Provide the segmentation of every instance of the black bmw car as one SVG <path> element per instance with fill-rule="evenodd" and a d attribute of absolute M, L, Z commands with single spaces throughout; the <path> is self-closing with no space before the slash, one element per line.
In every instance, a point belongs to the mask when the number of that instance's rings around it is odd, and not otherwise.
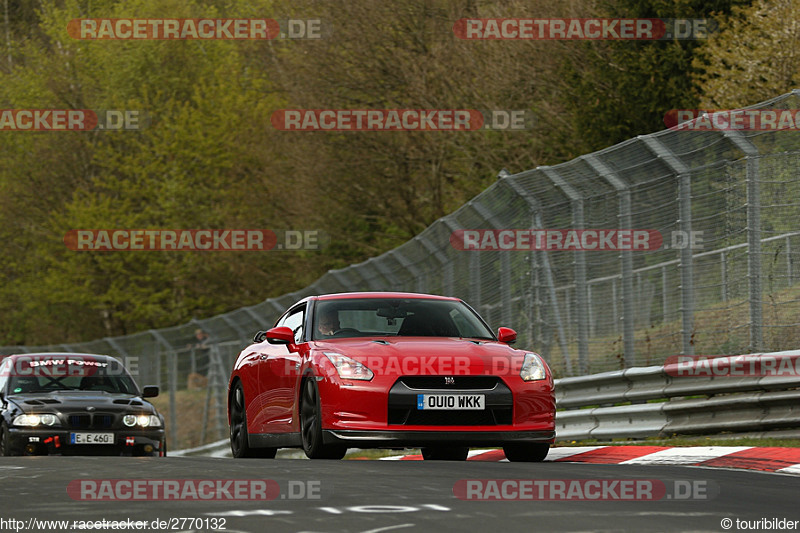
<path fill-rule="evenodd" d="M 66 353 L 40 353 L 7 356 L 0 363 L 0 455 L 109 455 L 166 456 L 166 444 L 163 418 L 146 398 L 158 396 L 158 386 L 146 386 L 141 390 L 122 363 L 113 357 L 102 355 Z"/>

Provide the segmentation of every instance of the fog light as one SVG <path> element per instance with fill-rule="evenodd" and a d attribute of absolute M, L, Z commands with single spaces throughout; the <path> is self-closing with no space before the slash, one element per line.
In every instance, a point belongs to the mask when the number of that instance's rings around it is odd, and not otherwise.
<path fill-rule="evenodd" d="M 146 445 L 145 445 L 143 449 L 144 449 L 145 453 L 149 453 L 153 452 L 153 446 L 149 444 L 148 444 Z"/>
<path fill-rule="evenodd" d="M 25 450 L 27 454 L 34 454 L 36 450 L 36 445 L 34 444 L 29 444 L 31 443 L 27 444 Z"/>

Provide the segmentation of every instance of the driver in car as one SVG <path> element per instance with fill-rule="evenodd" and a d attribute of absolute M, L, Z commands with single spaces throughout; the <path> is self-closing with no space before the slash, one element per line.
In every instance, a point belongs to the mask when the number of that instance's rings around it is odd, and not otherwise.
<path fill-rule="evenodd" d="M 332 335 L 340 329 L 340 324 L 337 310 L 330 309 L 323 312 L 319 317 L 317 329 L 323 335 Z"/>

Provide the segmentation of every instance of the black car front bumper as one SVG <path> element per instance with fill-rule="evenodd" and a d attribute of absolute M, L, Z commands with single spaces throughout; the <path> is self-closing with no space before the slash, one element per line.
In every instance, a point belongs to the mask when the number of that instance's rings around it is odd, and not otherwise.
<path fill-rule="evenodd" d="M 164 455 L 166 451 L 165 433 L 163 429 L 134 430 L 109 430 L 81 431 L 58 428 L 29 428 L 9 427 L 9 443 L 12 453 L 26 455 L 130 455 L 134 456 L 153 455 Z M 72 433 L 114 433 L 114 444 L 72 444 Z"/>

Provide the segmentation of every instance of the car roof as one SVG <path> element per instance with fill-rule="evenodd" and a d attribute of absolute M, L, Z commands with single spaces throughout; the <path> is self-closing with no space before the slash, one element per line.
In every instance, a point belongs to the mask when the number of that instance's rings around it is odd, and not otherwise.
<path fill-rule="evenodd" d="M 309 299 L 323 300 L 327 300 L 351 298 L 394 298 L 417 299 L 447 300 L 454 301 L 459 298 L 419 293 L 392 292 L 350 292 L 346 293 L 339 293 L 320 295 L 312 297 Z"/>

